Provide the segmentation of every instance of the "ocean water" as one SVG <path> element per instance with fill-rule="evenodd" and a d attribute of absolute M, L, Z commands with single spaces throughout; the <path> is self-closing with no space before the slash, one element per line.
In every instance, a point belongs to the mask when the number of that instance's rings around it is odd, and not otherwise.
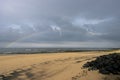
<path fill-rule="evenodd" d="M 110 50 L 111 48 L 0 48 L 0 54 L 18 54 L 22 53 L 20 54 L 25 53 L 47 53 L 60 52 L 76 52 L 83 51 L 87 51 L 92 50 L 90 51 L 95 50 Z M 112 49 L 113 49 L 114 48 L 112 48 Z"/>

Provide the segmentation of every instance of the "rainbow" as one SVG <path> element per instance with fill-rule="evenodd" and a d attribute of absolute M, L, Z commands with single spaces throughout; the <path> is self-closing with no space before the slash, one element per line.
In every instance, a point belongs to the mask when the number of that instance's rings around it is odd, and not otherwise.
<path fill-rule="evenodd" d="M 36 33 L 30 34 L 21 38 L 18 39 L 10 43 L 6 46 L 6 48 L 10 48 L 11 47 L 17 43 L 24 40 L 28 39 L 41 33 L 42 32 L 38 32 Z"/>

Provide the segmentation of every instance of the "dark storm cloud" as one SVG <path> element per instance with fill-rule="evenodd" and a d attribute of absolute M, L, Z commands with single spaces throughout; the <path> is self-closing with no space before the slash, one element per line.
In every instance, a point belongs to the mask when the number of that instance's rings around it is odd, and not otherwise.
<path fill-rule="evenodd" d="M 0 0 L 0 43 L 3 47 L 7 44 L 17 42 L 26 43 L 28 42 L 32 44 L 33 43 L 37 43 L 37 44 L 42 42 L 56 45 L 60 43 L 65 45 L 66 42 L 77 43 L 81 43 L 83 42 L 86 46 L 90 46 L 90 44 L 87 45 L 87 43 L 93 43 L 95 45 L 97 42 L 106 43 L 103 47 L 107 44 L 109 45 L 113 45 L 113 47 L 119 47 L 119 44 L 118 44 L 120 40 L 119 36 L 120 32 L 120 14 L 119 5 L 120 1 L 118 0 Z M 75 44 L 77 46 L 81 44 Z M 91 46 L 92 47 L 96 47 L 92 45 Z M 6 43 L 5 45 L 2 43 Z"/>
<path fill-rule="evenodd" d="M 103 25 L 98 25 L 101 26 L 102 29 L 100 30 L 103 31 L 107 34 L 105 34 L 100 36 L 102 39 L 110 41 L 119 42 L 120 40 L 120 35 L 119 37 L 120 31 L 120 19 L 115 18 L 117 19 L 113 21 L 112 21 L 109 23 L 107 23 Z M 105 30 L 102 30 L 103 29 Z"/>

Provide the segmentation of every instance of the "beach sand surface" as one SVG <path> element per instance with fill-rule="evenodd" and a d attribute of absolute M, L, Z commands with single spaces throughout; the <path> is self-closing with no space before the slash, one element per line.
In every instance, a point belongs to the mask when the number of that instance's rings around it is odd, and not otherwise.
<path fill-rule="evenodd" d="M 86 62 L 94 60 L 97 57 L 101 55 L 104 55 L 112 53 L 112 52 L 94 51 L 90 51 L 92 52 L 72 52 L 58 53 L 54 53 L 36 54 L 24 54 L 6 55 L 0 55 L 0 80 L 114 80 L 118 78 L 120 76 L 111 75 L 113 74 L 107 75 L 100 74 L 98 71 L 88 71 L 88 69 L 85 69 L 82 67 Z"/>

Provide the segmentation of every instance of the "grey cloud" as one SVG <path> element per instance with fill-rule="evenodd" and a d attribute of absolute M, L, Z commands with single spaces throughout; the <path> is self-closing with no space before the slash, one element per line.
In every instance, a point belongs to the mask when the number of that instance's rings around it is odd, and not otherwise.
<path fill-rule="evenodd" d="M 16 41 L 24 43 L 24 42 L 35 43 L 45 42 L 48 43 L 54 42 L 57 43 L 62 42 L 64 45 L 64 42 L 70 41 L 71 43 L 78 42 L 105 42 L 110 42 L 110 44 L 114 43 L 118 48 L 119 44 L 115 43 L 120 41 L 119 35 L 120 33 L 120 14 L 119 5 L 120 1 L 118 0 L 68 0 L 19 0 L 0 0 L 0 39 L 1 45 L 5 46 L 1 43 L 7 43 L 16 42 Z M 57 27 L 53 29 L 52 30 L 52 25 Z"/>

